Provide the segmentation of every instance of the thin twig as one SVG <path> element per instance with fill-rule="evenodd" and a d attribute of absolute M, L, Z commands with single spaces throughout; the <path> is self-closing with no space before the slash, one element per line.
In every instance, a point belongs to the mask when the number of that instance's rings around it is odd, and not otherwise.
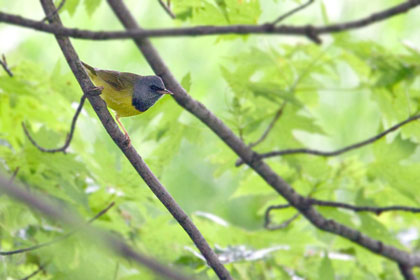
<path fill-rule="evenodd" d="M 0 59 L 0 64 L 2 67 L 10 77 L 13 77 L 13 73 L 12 72 L 8 66 L 6 58 L 4 54 L 2 54 L 2 59 Z"/>
<path fill-rule="evenodd" d="M 146 30 L 110 31 L 111 32 L 100 31 L 96 32 L 87 30 L 82 30 L 75 28 L 65 28 L 61 26 L 47 24 L 37 21 L 23 18 L 18 16 L 0 12 L 0 22 L 4 22 L 58 35 L 82 39 L 99 40 L 122 39 L 134 38 L 159 37 L 190 36 L 220 35 L 227 34 L 277 34 L 288 35 L 305 36 L 317 43 L 319 43 L 318 35 L 340 32 L 364 27 L 384 20 L 396 15 L 404 13 L 412 9 L 420 4 L 420 0 L 408 0 L 400 4 L 357 20 L 347 22 L 321 26 L 313 26 L 309 25 L 293 26 L 286 25 L 274 26 L 272 24 L 252 25 L 205 26 L 169 28 Z"/>
<path fill-rule="evenodd" d="M 114 273 L 113 280 L 117 280 L 118 278 L 119 265 L 119 261 L 118 263 L 117 261 Z"/>
<path fill-rule="evenodd" d="M 299 11 L 305 8 L 310 5 L 315 1 L 313 0 L 309 0 L 309 1 L 297 7 L 282 15 L 275 20 L 270 24 L 275 25 Z"/>
<path fill-rule="evenodd" d="M 51 149 L 45 148 L 39 145 L 32 137 L 26 127 L 24 123 L 22 121 L 22 126 L 25 134 L 33 145 L 38 149 L 43 152 L 52 153 L 61 152 L 66 153 L 66 150 L 69 146 L 73 137 L 77 120 L 80 113 L 82 109 L 86 99 L 86 95 L 82 95 L 80 102 L 74 115 L 71 124 L 70 131 L 67 135 L 64 145 L 58 148 Z"/>
<path fill-rule="evenodd" d="M 0 251 L 0 255 L 4 256 L 8 255 L 12 255 L 26 252 L 35 250 L 44 247 L 54 244 L 63 240 L 71 236 L 80 230 L 83 227 L 78 227 L 80 228 L 71 231 L 53 240 L 33 246 L 25 248 L 15 250 L 11 251 Z M 91 223 L 106 213 L 109 209 L 113 207 L 115 203 L 113 201 L 112 203 L 108 205 L 105 209 L 102 210 L 98 213 L 92 218 L 86 222 L 86 226 L 87 225 Z"/>
<path fill-rule="evenodd" d="M 377 135 L 360 142 L 356 143 L 334 151 L 322 151 L 311 149 L 304 148 L 288 149 L 263 153 L 258 155 L 259 159 L 263 159 L 277 156 L 295 154 L 309 154 L 319 156 L 327 157 L 336 156 L 344 153 L 364 146 L 372 143 L 382 138 L 388 134 L 409 123 L 416 120 L 420 119 L 420 115 L 415 115 L 401 122 L 382 132 Z"/>
<path fill-rule="evenodd" d="M 265 139 L 271 131 L 273 128 L 275 124 L 282 114 L 283 113 L 286 102 L 284 102 L 279 109 L 264 132 L 258 140 L 249 144 L 248 146 L 251 148 L 256 146 L 265 140 Z M 235 163 L 236 168 L 244 163 L 242 159 L 240 158 L 238 158 Z M 241 140 L 244 142 L 242 133 L 239 134 Z"/>
<path fill-rule="evenodd" d="M 286 102 L 283 102 L 283 103 L 279 109 L 276 113 L 268 126 L 264 132 L 258 140 L 249 144 L 250 149 L 251 148 L 256 146 L 265 140 L 265 139 L 271 131 L 273 128 L 275 124 L 282 114 L 283 113 Z"/>
<path fill-rule="evenodd" d="M 9 182 L 12 183 L 15 179 L 20 169 L 20 167 L 16 167 L 14 171 L 13 172 L 12 176 L 10 177 Z"/>
<path fill-rule="evenodd" d="M 401 211 L 415 213 L 420 213 L 420 208 L 415 207 L 401 206 L 376 207 L 368 206 L 355 206 L 350 204 L 338 202 L 331 201 L 317 200 L 319 199 L 308 198 L 307 202 L 312 205 L 327 207 L 343 208 L 344 209 L 351 210 L 357 212 L 371 212 L 377 215 L 379 215 L 384 212 L 395 211 Z"/>
<path fill-rule="evenodd" d="M 414 274 L 412 270 L 412 267 L 407 265 L 401 264 L 398 265 L 401 274 L 404 278 L 404 280 L 417 280 L 417 278 Z"/>
<path fill-rule="evenodd" d="M 173 19 L 177 18 L 176 17 L 175 15 L 170 8 L 169 3 L 167 4 L 169 5 L 165 4 L 163 0 L 158 0 L 159 3 L 166 13 Z"/>
<path fill-rule="evenodd" d="M 341 208 L 349 210 L 356 212 L 371 212 L 377 215 L 384 213 L 382 212 L 397 211 L 401 211 L 415 213 L 420 213 L 420 208 L 416 207 L 400 206 L 398 205 L 382 207 L 366 206 L 356 206 L 351 204 L 331 201 L 320 200 L 312 198 L 308 198 L 304 201 L 308 206 L 317 205 L 315 206 L 330 207 Z M 291 204 L 282 204 L 280 205 L 273 205 L 267 208 L 265 215 L 265 221 L 269 220 L 269 213 L 274 210 L 283 209 L 291 207 Z"/>
<path fill-rule="evenodd" d="M 301 215 L 299 212 L 294 215 L 290 218 L 278 225 L 271 225 L 270 211 L 274 210 L 283 209 L 290 207 L 289 203 L 284 205 L 273 205 L 268 207 L 265 212 L 264 219 L 264 227 L 269 230 L 277 230 L 286 228 L 288 226 Z"/>
<path fill-rule="evenodd" d="M 40 267 L 29 275 L 21 279 L 22 280 L 27 280 L 31 278 L 36 275 L 44 269 L 44 266 L 42 265 L 40 266 L 38 266 Z"/>
<path fill-rule="evenodd" d="M 53 16 L 57 14 L 64 5 L 66 0 L 62 0 L 56 9 L 52 12 L 46 16 L 41 20 L 41 22 L 50 21 Z"/>

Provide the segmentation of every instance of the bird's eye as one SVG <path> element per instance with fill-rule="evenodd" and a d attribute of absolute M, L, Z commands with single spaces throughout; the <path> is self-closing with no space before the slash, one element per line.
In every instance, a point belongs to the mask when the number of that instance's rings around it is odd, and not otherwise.
<path fill-rule="evenodd" d="M 154 85 L 151 85 L 150 88 L 151 90 L 156 91 L 160 90 L 160 88 Z"/>

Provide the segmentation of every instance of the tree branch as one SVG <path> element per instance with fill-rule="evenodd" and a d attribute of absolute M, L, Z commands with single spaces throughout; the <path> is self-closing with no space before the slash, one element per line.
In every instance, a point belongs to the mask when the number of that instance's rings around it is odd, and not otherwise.
<path fill-rule="evenodd" d="M 69 237 L 81 230 L 82 228 L 80 225 L 78 228 L 67 233 L 53 240 L 43 243 L 29 247 L 11 251 L 0 251 L 0 255 L 4 256 L 13 255 L 26 252 L 31 251 L 51 245 L 52 245 L 61 241 L 68 238 Z M 109 209 L 113 207 L 115 203 L 113 201 L 112 203 L 108 205 L 105 209 L 102 210 L 92 218 L 85 223 L 85 225 L 87 225 L 91 223 L 106 213 Z"/>
<path fill-rule="evenodd" d="M 417 278 L 414 274 L 412 270 L 412 267 L 400 264 L 399 265 L 399 269 L 401 273 L 405 280 L 417 280 Z"/>
<path fill-rule="evenodd" d="M 143 54 L 155 73 L 163 79 L 166 86 L 174 93 L 174 97 L 178 104 L 183 107 L 199 119 L 206 125 L 231 148 L 234 152 L 272 187 L 315 226 L 321 230 L 335 234 L 354 242 L 369 250 L 399 263 L 408 264 L 412 266 L 420 266 L 420 255 L 408 253 L 395 247 L 384 244 L 380 241 L 371 238 L 357 231 L 337 222 L 325 218 L 313 207 L 307 203 L 307 199 L 296 192 L 284 179 L 279 176 L 266 164 L 262 161 L 258 159 L 257 154 L 254 152 L 244 143 L 218 118 L 202 104 L 191 97 L 174 77 L 149 40 L 136 38 L 134 41 Z M 118 17 L 125 27 L 133 32 L 140 32 L 142 31 L 128 10 L 120 0 L 107 0 Z M 416 5 L 420 4 L 420 0 L 407 2 L 405 5 Z"/>
<path fill-rule="evenodd" d="M 372 137 L 365 140 L 345 147 L 334 151 L 322 151 L 311 149 L 302 148 L 292 149 L 288 149 L 259 154 L 258 157 L 261 159 L 284 155 L 297 154 L 308 154 L 326 157 L 336 156 L 375 142 L 375 141 L 379 140 L 388 134 L 413 121 L 420 119 L 420 115 L 415 115 L 401 122 L 378 134 Z M 237 166 L 241 165 L 244 162 L 237 162 Z"/>
<path fill-rule="evenodd" d="M 319 35 L 333 33 L 360 28 L 379 22 L 399 14 L 404 13 L 420 5 L 420 0 L 408 0 L 393 7 L 357 20 L 341 23 L 322 26 L 313 26 L 309 25 L 299 26 L 295 26 L 285 25 L 275 26 L 271 24 L 253 25 L 206 26 L 187 27 L 175 28 L 168 28 L 149 30 L 110 31 L 96 31 L 82 30 L 75 28 L 64 28 L 63 26 L 51 25 L 18 16 L 0 12 L 0 22 L 4 22 L 58 35 L 82 39 L 99 40 L 122 39 L 135 38 L 137 39 L 149 37 L 166 37 L 189 36 L 223 35 L 226 34 L 256 34 L 305 36 L 319 44 Z"/>
<path fill-rule="evenodd" d="M 351 204 L 331 201 L 320 200 L 311 198 L 307 198 L 306 203 L 309 205 L 313 206 L 313 205 L 317 206 L 330 207 L 341 208 L 349 210 L 356 212 L 371 212 L 377 215 L 384 213 L 382 212 L 397 211 L 401 211 L 415 213 L 420 213 L 420 208 L 416 207 L 412 207 L 396 205 L 392 206 L 381 207 L 371 206 L 356 206 Z M 275 205 L 268 207 L 265 213 L 265 219 L 268 220 L 267 217 L 270 212 L 274 210 L 284 209 L 292 206 L 289 204 L 283 204 L 279 205 Z"/>
<path fill-rule="evenodd" d="M 163 0 L 158 0 L 159 3 L 166 13 L 173 19 L 177 18 L 176 17 L 175 15 L 171 10 L 168 3 L 168 5 L 165 4 Z"/>
<path fill-rule="evenodd" d="M 231 279 L 229 273 L 220 261 L 200 232 L 191 220 L 148 167 L 132 145 L 127 145 L 126 138 L 117 125 L 107 109 L 104 101 L 98 96 L 88 95 L 87 97 L 92 106 L 111 138 L 121 150 L 140 176 L 141 176 L 148 186 L 156 196 L 187 233 L 210 265 L 221 279 Z M 80 63 L 78 56 L 73 47 L 68 37 L 56 36 L 57 41 L 72 71 L 79 83 L 85 95 L 95 88 Z M 41 0 L 45 13 L 48 14 L 55 8 L 51 0 Z M 53 15 L 52 20 L 55 26 L 63 26 L 58 15 Z"/>
<path fill-rule="evenodd" d="M 280 118 L 284 110 L 284 108 L 286 104 L 286 102 L 284 102 L 276 113 L 268 126 L 264 132 L 258 140 L 249 144 L 248 146 L 251 148 L 252 148 L 263 142 L 268 135 L 270 133 L 278 119 Z M 240 158 L 236 161 L 235 166 L 238 167 L 244 163 Z M 241 140 L 243 141 L 242 137 Z"/>
<path fill-rule="evenodd" d="M 87 232 L 89 237 L 94 241 L 101 241 L 116 254 L 128 260 L 132 260 L 136 263 L 149 269 L 155 273 L 165 278 L 177 280 L 191 280 L 192 278 L 183 275 L 171 268 L 169 268 L 142 254 L 134 250 L 129 246 L 115 237 L 101 230 L 99 230 L 87 225 L 83 229 Z M 0 176 L 0 191 L 17 200 L 21 201 L 31 208 L 40 212 L 46 216 L 53 219 L 66 224 L 77 227 L 81 224 L 80 219 L 76 218 L 76 214 L 68 213 L 70 211 L 62 211 L 62 208 L 52 203 L 33 191 L 29 192 L 22 187 L 12 183 Z"/>
<path fill-rule="evenodd" d="M 44 17 L 41 21 L 42 22 L 49 21 L 52 17 L 53 16 L 59 12 L 60 10 L 64 5 L 66 0 L 61 0 L 60 4 L 59 4 L 55 10 L 48 15 Z"/>
<path fill-rule="evenodd" d="M 2 59 L 0 59 L 0 64 L 2 67 L 10 77 L 13 77 L 13 74 L 9 68 L 7 62 L 6 58 L 4 54 L 2 54 Z"/>
<path fill-rule="evenodd" d="M 273 210 L 284 209 L 290 207 L 289 203 L 284 205 L 276 205 L 270 206 L 266 209 L 264 217 L 264 227 L 269 230 L 274 230 L 283 229 L 290 225 L 290 224 L 300 216 L 300 213 L 297 213 L 282 223 L 278 225 L 271 225 L 271 224 L 270 212 Z"/>
<path fill-rule="evenodd" d="M 51 149 L 45 148 L 39 145 L 32 137 L 26 127 L 24 123 L 22 121 L 22 127 L 24 131 L 25 134 L 33 145 L 42 152 L 51 153 L 61 152 L 66 153 L 66 150 L 69 146 L 73 137 L 74 132 L 75 130 L 75 126 L 79 115 L 82 109 L 86 99 L 86 95 L 82 95 L 80 102 L 74 115 L 71 124 L 70 131 L 67 136 L 64 145 L 58 148 Z"/>
<path fill-rule="evenodd" d="M 270 24 L 275 25 L 294 14 L 310 5 L 315 1 L 313 0 L 308 0 L 307 2 L 301 5 L 280 16 Z"/>
<path fill-rule="evenodd" d="M 354 211 L 355 212 L 371 212 L 377 214 L 375 215 L 379 215 L 384 212 L 395 211 L 401 211 L 415 213 L 420 213 L 420 208 L 415 207 L 399 206 L 400 205 L 384 207 L 360 206 L 355 206 L 350 204 L 338 202 L 318 200 L 318 199 L 309 198 L 308 201 L 309 204 L 314 205 L 328 207 L 332 207 L 341 208 Z"/>
<path fill-rule="evenodd" d="M 36 275 L 44 269 L 43 265 L 42 265 L 38 267 L 39 268 L 27 276 L 21 279 L 22 280 L 28 280 Z"/>
<path fill-rule="evenodd" d="M 275 124 L 282 114 L 283 113 L 286 102 L 284 102 L 274 116 L 272 120 L 264 132 L 258 140 L 249 144 L 250 149 L 251 148 L 256 146 L 265 140 L 265 139 L 271 131 L 273 128 Z"/>

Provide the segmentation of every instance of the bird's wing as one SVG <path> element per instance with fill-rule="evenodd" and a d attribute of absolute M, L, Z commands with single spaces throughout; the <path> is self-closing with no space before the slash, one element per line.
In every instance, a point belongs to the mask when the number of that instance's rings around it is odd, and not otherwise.
<path fill-rule="evenodd" d="M 115 89 L 120 91 L 125 89 L 132 88 L 133 88 L 134 83 L 138 75 L 134 75 L 136 74 L 122 72 L 106 70 L 96 70 L 96 73 L 99 78 L 103 80 L 109 84 Z"/>

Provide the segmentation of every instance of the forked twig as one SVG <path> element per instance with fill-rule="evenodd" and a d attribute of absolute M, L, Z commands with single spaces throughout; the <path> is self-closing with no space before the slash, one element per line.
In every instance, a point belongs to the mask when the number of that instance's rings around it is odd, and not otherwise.
<path fill-rule="evenodd" d="M 79 115 L 82 109 L 86 99 L 86 95 L 82 95 L 80 102 L 74 115 L 72 121 L 70 129 L 70 131 L 67 136 L 64 144 L 62 147 L 51 149 L 45 148 L 39 145 L 32 137 L 26 127 L 24 123 L 22 121 L 22 126 L 25 134 L 33 145 L 38 149 L 43 152 L 52 153 L 61 152 L 65 153 L 70 144 L 74 134 L 75 128 L 76 123 Z"/>

